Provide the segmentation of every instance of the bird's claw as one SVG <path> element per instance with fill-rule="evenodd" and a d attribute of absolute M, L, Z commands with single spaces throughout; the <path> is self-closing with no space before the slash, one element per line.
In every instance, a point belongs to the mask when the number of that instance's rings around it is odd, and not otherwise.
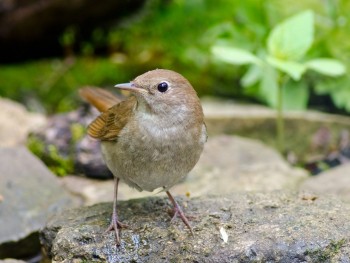
<path fill-rule="evenodd" d="M 127 228 L 130 227 L 126 224 L 121 223 L 120 221 L 115 218 L 112 218 L 111 222 L 109 226 L 105 231 L 105 233 L 109 233 L 107 232 L 114 230 L 115 233 L 116 243 L 119 247 L 120 243 L 120 239 L 119 230 L 123 228 Z"/>

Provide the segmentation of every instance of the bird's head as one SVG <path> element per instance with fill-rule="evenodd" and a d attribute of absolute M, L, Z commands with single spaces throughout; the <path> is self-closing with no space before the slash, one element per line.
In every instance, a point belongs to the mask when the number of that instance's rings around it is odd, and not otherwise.
<path fill-rule="evenodd" d="M 132 92 L 136 96 L 139 106 L 138 105 L 139 110 L 146 111 L 157 114 L 167 114 L 202 110 L 200 104 L 197 94 L 187 79 L 186 79 L 180 74 L 170 70 L 160 69 L 149 71 L 139 76 L 132 81 L 128 83 L 119 84 L 114 87 Z"/>

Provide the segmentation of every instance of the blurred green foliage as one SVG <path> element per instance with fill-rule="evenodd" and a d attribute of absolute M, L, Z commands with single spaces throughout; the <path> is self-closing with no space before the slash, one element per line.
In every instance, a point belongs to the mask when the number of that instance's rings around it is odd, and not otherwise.
<path fill-rule="evenodd" d="M 316 94 L 330 94 L 336 106 L 350 111 L 350 83 L 347 76 L 339 79 L 316 76 L 313 72 L 309 72 L 305 80 L 300 81 L 301 76 L 309 69 L 320 74 L 330 77 L 338 77 L 344 74 L 346 70 L 344 66 L 345 62 L 349 65 L 349 45 L 343 49 L 341 54 L 332 51 L 330 47 L 338 45 L 329 38 L 340 30 L 346 32 L 350 29 L 344 25 L 349 24 L 348 17 L 340 15 L 333 17 L 336 12 L 342 7 L 341 1 L 324 1 L 323 8 L 329 11 L 325 14 L 317 13 L 316 18 L 316 39 L 314 43 L 314 16 L 312 11 L 301 12 L 282 23 L 277 25 L 272 29 L 270 34 L 261 41 L 259 46 L 250 50 L 246 48 L 236 48 L 240 45 L 232 39 L 224 37 L 219 39 L 212 49 L 215 57 L 219 60 L 238 65 L 253 64 L 241 79 L 241 85 L 252 91 L 252 94 L 269 105 L 275 107 L 279 104 L 277 89 L 283 81 L 285 87 L 282 94 L 285 109 L 305 109 L 310 93 L 307 88 L 313 89 Z M 276 69 L 290 77 L 291 79 L 282 78 Z M 322 27 L 321 19 L 329 22 L 328 27 Z M 318 34 L 317 29 L 322 29 L 322 35 Z M 339 59 L 330 59 L 334 54 Z M 328 35 L 323 34 L 328 31 Z M 251 51 L 255 52 L 255 56 Z"/>
<path fill-rule="evenodd" d="M 52 144 L 46 146 L 43 141 L 38 138 L 34 136 L 29 136 L 27 142 L 27 146 L 30 150 L 32 152 L 42 160 L 53 173 L 59 176 L 64 176 L 70 174 L 74 172 L 74 162 L 72 158 L 62 156 L 56 146 Z"/>
<path fill-rule="evenodd" d="M 0 95 L 21 101 L 34 110 L 39 109 L 41 104 L 47 112 L 66 111 L 72 109 L 79 101 L 76 90 L 83 85 L 94 85 L 111 88 L 115 83 L 128 81 L 144 71 L 155 68 L 168 68 L 180 72 L 188 78 L 200 95 L 222 96 L 262 101 L 257 89 L 248 89 L 242 88 L 239 82 L 247 68 L 224 65 L 213 60 L 209 49 L 212 45 L 221 41 L 229 41 L 238 47 L 257 53 L 265 44 L 268 33 L 272 27 L 285 18 L 306 9 L 312 9 L 316 15 L 316 32 L 314 45 L 307 58 L 320 57 L 333 57 L 350 66 L 350 43 L 348 39 L 350 32 L 350 2 L 346 0 L 308 0 L 302 1 L 280 0 L 248 0 L 244 1 L 222 0 L 215 1 L 205 0 L 174 0 L 170 1 L 152 0 L 147 2 L 143 10 L 111 28 L 97 28 L 93 30 L 90 38 L 78 43 L 79 27 L 72 25 L 59 37 L 65 59 L 51 59 L 14 65 L 0 65 Z M 311 73 L 306 74 L 304 83 L 318 94 L 330 94 L 336 104 L 340 107 L 350 110 L 350 77 L 346 76 L 333 81 Z M 101 49 L 105 57 L 100 57 Z"/>
<path fill-rule="evenodd" d="M 262 98 L 271 106 L 277 108 L 277 116 L 276 121 L 278 146 L 280 151 L 284 152 L 284 134 L 283 109 L 305 109 L 308 101 L 309 95 L 308 88 L 301 79 L 307 70 L 312 70 L 320 74 L 333 77 L 338 77 L 345 74 L 345 66 L 337 60 L 329 58 L 316 58 L 305 61 L 304 58 L 312 45 L 314 40 L 314 13 L 310 10 L 305 10 L 285 20 L 278 24 L 272 29 L 267 38 L 266 48 L 259 50 L 258 54 L 254 54 L 244 49 L 237 48 L 229 43 L 213 45 L 212 52 L 217 59 L 232 65 L 251 65 L 241 80 L 241 85 L 247 87 L 258 85 L 259 93 Z"/>
<path fill-rule="evenodd" d="M 86 128 L 79 123 L 75 123 L 70 126 L 70 139 L 67 143 L 67 149 L 69 150 L 65 149 L 66 153 L 63 153 L 63 149 L 60 149 L 55 145 L 51 143 L 47 143 L 41 135 L 37 134 L 32 134 L 28 137 L 27 142 L 27 147 L 47 165 L 50 170 L 54 173 L 59 176 L 63 176 L 74 173 L 74 165 L 77 153 L 75 148 L 77 143 L 85 136 L 86 132 Z"/>
<path fill-rule="evenodd" d="M 135 73 L 133 69 L 125 66 L 122 67 L 113 63 L 107 58 L 91 58 L 82 57 L 75 58 L 44 60 L 26 63 L 19 65 L 12 65 L 0 66 L 0 78 L 2 79 L 0 91 L 1 96 L 8 97 L 23 102 L 31 109 L 35 111 L 47 111 L 50 113 L 68 111 L 77 106 L 81 101 L 78 96 L 77 89 L 86 85 L 111 86 L 115 84 L 119 81 L 125 81 L 131 79 Z"/>

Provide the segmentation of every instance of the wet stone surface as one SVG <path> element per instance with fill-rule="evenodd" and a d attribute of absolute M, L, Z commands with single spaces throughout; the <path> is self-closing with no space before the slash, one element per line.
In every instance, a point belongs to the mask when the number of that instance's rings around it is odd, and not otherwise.
<path fill-rule="evenodd" d="M 87 207 L 70 210 L 53 217 L 41 233 L 41 241 L 47 256 L 57 262 L 85 262 L 251 262 L 349 262 L 350 252 L 350 206 L 332 197 L 321 196 L 305 193 L 275 191 L 268 193 L 241 193 L 217 197 L 203 197 L 192 199 L 178 198 L 179 202 L 184 208 L 185 213 L 190 217 L 195 233 L 194 238 L 179 219 L 170 224 L 169 205 L 164 197 L 156 197 L 119 202 L 120 219 L 129 225 L 129 229 L 123 229 L 121 233 L 122 243 L 120 247 L 116 247 L 113 232 L 103 234 L 108 225 L 112 207 L 112 203 L 102 203 Z"/>

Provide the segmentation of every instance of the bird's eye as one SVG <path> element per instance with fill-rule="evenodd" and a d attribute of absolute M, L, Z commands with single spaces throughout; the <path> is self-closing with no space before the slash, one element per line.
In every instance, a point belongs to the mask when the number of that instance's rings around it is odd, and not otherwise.
<path fill-rule="evenodd" d="M 158 91 L 162 92 L 162 93 L 167 91 L 168 87 L 168 83 L 166 82 L 162 82 L 160 83 L 159 83 L 157 87 L 158 89 Z"/>

